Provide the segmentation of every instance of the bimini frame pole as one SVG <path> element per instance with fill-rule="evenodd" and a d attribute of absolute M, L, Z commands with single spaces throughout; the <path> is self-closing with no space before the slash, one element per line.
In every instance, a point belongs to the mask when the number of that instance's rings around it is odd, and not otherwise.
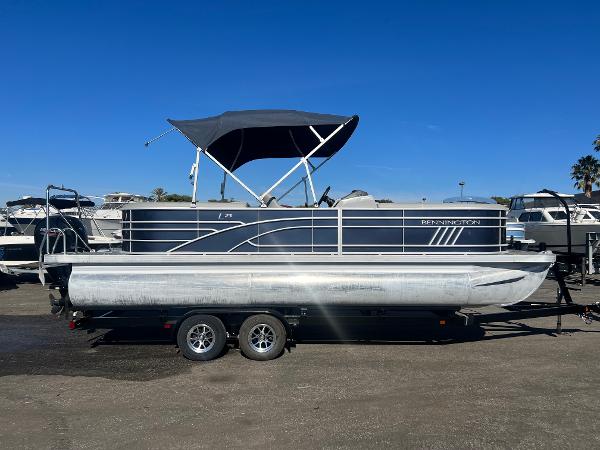
<path fill-rule="evenodd" d="M 193 183 L 192 204 L 196 206 L 197 200 L 197 192 L 198 172 L 199 166 L 200 152 L 202 151 L 200 147 L 196 147 L 196 157 L 195 162 L 193 168 L 193 175 L 194 179 Z"/>
<path fill-rule="evenodd" d="M 309 158 L 313 155 L 323 146 L 345 126 L 349 122 L 345 122 L 337 127 L 327 138 L 323 139 L 313 129 L 313 133 L 316 133 L 317 137 L 320 139 L 320 143 L 310 152 L 306 156 L 301 158 L 290 170 L 277 181 L 266 191 L 260 196 L 263 198 L 269 194 L 303 164 L 306 164 Z M 311 185 L 312 188 L 312 182 Z"/>
<path fill-rule="evenodd" d="M 280 201 L 298 187 L 301 183 L 306 182 L 307 176 L 304 176 L 296 183 L 280 196 L 277 199 L 278 203 Z M 311 166 L 310 174 L 312 175 L 313 174 L 328 161 L 333 157 L 333 155 L 328 157 L 316 166 Z M 310 164 L 310 160 L 308 163 Z"/>
<path fill-rule="evenodd" d="M 229 175 L 238 183 L 249 193 L 254 197 L 260 202 L 263 207 L 265 204 L 261 197 L 260 197 L 246 185 L 235 175 L 218 161 L 218 160 L 205 150 L 201 151 L 219 167 L 225 172 Z"/>
<path fill-rule="evenodd" d="M 309 183 L 313 199 L 313 203 L 315 207 L 317 205 L 317 201 L 316 197 L 313 183 L 310 170 L 309 167 L 308 163 L 305 159 L 304 164 L 306 170 L 307 176 Z"/>
<path fill-rule="evenodd" d="M 45 219 L 46 223 L 46 227 L 45 231 L 46 235 L 47 236 L 49 229 L 49 225 L 50 205 L 49 207 L 50 191 L 52 185 L 48 185 L 46 189 L 46 206 L 45 211 L 46 217 Z M 50 252 L 49 241 L 50 240 L 46 239 L 46 251 L 47 255 Z"/>

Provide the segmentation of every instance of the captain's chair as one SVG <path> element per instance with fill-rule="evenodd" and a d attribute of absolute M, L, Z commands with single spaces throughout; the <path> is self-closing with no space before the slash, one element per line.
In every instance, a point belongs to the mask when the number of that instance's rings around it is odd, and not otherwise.
<path fill-rule="evenodd" d="M 280 205 L 279 205 L 275 196 L 268 194 L 262 198 L 263 201 L 266 206 L 270 208 L 277 208 L 282 206 Z"/>

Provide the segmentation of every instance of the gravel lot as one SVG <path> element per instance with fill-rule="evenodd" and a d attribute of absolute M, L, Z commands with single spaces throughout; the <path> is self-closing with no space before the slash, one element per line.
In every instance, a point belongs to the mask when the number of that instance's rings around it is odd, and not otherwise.
<path fill-rule="evenodd" d="M 234 447 L 337 448 L 387 446 L 417 448 L 600 448 L 598 422 L 600 415 L 600 322 L 588 326 L 575 316 L 563 317 L 563 335 L 554 335 L 556 318 L 535 319 L 485 326 L 485 335 L 477 341 L 440 344 L 423 342 L 383 344 L 365 343 L 301 344 L 276 360 L 262 363 L 244 359 L 235 348 L 214 362 L 194 363 L 181 358 L 174 346 L 148 334 L 141 340 L 127 340 L 114 344 L 98 344 L 97 335 L 69 331 L 65 320 L 50 316 L 46 290 L 39 284 L 29 282 L 0 288 L 0 447 L 5 448 L 149 448 Z M 573 294 L 576 300 L 600 300 L 599 289 L 594 281 Z M 553 298 L 556 283 L 547 280 L 535 298 Z"/>

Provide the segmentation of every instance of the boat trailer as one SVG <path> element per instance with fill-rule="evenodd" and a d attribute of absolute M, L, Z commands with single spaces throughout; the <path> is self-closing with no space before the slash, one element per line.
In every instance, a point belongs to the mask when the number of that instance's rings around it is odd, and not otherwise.
<path fill-rule="evenodd" d="M 549 317 L 557 316 L 556 334 L 562 334 L 562 315 L 576 314 L 587 324 L 600 320 L 600 302 L 589 304 L 578 304 L 573 301 L 569 288 L 559 267 L 555 264 L 553 268 L 553 277 L 558 283 L 556 300 L 552 302 L 525 302 L 505 307 L 503 312 L 478 314 L 445 307 L 423 309 L 422 307 L 393 307 L 355 306 L 351 307 L 295 306 L 269 305 L 241 307 L 209 307 L 196 306 L 153 309 L 126 309 L 71 311 L 67 289 L 57 286 L 50 286 L 51 290 L 59 291 L 61 298 L 56 300 L 50 293 L 50 301 L 53 313 L 68 319 L 70 329 L 86 330 L 90 333 L 100 330 L 120 329 L 138 327 L 166 331 L 173 338 L 184 320 L 197 315 L 210 315 L 218 318 L 227 325 L 228 342 L 237 343 L 240 328 L 245 320 L 255 315 L 267 315 L 278 319 L 285 327 L 288 349 L 305 340 L 301 338 L 297 339 L 298 332 L 309 319 L 319 319 L 327 323 L 349 319 L 372 319 L 391 318 L 401 320 L 409 329 L 422 331 L 426 328 L 433 331 L 440 331 L 450 328 L 477 326 L 497 322 L 507 322 L 523 319 Z"/>

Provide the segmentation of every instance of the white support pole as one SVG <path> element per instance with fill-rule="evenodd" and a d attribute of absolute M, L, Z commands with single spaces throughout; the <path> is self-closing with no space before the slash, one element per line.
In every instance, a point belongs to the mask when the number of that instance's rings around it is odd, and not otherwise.
<path fill-rule="evenodd" d="M 308 127 L 310 128 L 310 129 L 313 133 L 318 138 L 320 142 L 323 142 L 324 140 L 319 133 L 315 130 L 313 126 L 312 125 Z"/>
<path fill-rule="evenodd" d="M 265 204 L 261 197 L 260 197 L 255 193 L 247 186 L 236 176 L 209 153 L 205 150 L 202 152 L 210 159 L 219 167 L 234 179 L 238 183 L 249 193 L 254 197 L 260 202 L 263 207 Z"/>
<path fill-rule="evenodd" d="M 261 195 L 261 199 L 262 198 L 269 194 L 286 179 L 296 170 L 302 165 L 314 154 L 334 136 L 345 126 L 347 122 L 346 123 L 339 125 L 328 137 L 323 140 L 310 152 L 304 157 L 296 164 L 284 175 L 277 181 L 266 191 Z"/>
<path fill-rule="evenodd" d="M 284 193 L 279 197 L 278 196 L 277 201 L 280 201 L 300 185 L 301 183 L 306 182 L 306 177 L 302 177 L 300 180 Z M 311 175 L 313 174 L 328 161 L 332 158 L 333 155 L 328 157 L 316 166 L 314 166 L 308 161 L 312 168 L 311 171 Z"/>
<path fill-rule="evenodd" d="M 196 206 L 197 200 L 197 191 L 198 173 L 199 163 L 201 148 L 197 146 L 196 151 L 196 157 L 194 165 L 193 175 L 194 179 L 193 183 L 192 204 Z"/>
<path fill-rule="evenodd" d="M 304 160 L 304 164 L 306 171 L 311 191 L 313 198 L 313 203 L 316 207 L 317 201 L 310 171 L 308 164 L 306 160 Z"/>

